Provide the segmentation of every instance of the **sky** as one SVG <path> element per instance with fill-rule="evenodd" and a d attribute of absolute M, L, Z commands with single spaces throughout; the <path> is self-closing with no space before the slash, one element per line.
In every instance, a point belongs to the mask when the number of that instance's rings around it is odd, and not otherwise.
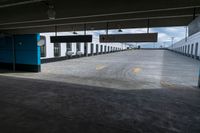
<path fill-rule="evenodd" d="M 174 43 L 179 41 L 185 38 L 186 34 L 186 27 L 164 27 L 162 28 L 150 28 L 150 33 L 158 33 L 158 42 L 156 43 L 129 43 L 127 44 L 131 44 L 136 47 L 136 46 L 140 46 L 139 45 L 144 48 L 158 48 L 162 46 L 163 47 L 167 47 L 171 45 L 172 43 L 172 37 L 174 37 Z M 118 29 L 116 30 L 109 30 L 109 34 L 118 34 L 135 33 L 145 33 L 147 32 L 147 28 L 137 28 L 135 29 L 122 29 L 123 32 L 118 33 Z M 102 34 L 106 34 L 106 31 L 104 30 L 100 30 L 98 31 L 87 31 L 87 34 L 92 34 L 93 36 L 93 43 L 98 44 L 99 42 L 99 35 Z M 78 31 L 77 33 L 81 35 L 82 33 L 83 35 L 83 31 Z M 73 33 L 68 33 L 68 35 L 72 34 Z M 66 33 L 65 34 L 66 36 Z"/>

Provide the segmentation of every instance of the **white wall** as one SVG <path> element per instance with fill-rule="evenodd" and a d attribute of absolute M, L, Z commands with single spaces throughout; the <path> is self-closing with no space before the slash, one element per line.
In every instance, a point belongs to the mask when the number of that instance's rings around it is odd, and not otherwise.
<path fill-rule="evenodd" d="M 200 32 L 197 33 L 191 36 L 186 39 L 184 39 L 176 43 L 172 46 L 169 47 L 169 49 L 182 53 L 187 55 L 188 53 L 188 46 L 190 46 L 189 51 L 189 56 L 195 56 L 196 46 L 197 42 L 198 44 L 198 51 L 197 55 L 199 58 L 200 54 Z M 191 53 L 192 45 L 193 43 L 193 53 Z M 185 50 L 185 46 L 187 46 L 186 49 L 186 53 Z"/>
<path fill-rule="evenodd" d="M 47 35 L 40 34 L 46 37 L 46 57 L 54 57 L 54 47 L 53 43 L 51 43 L 49 38 L 50 36 L 50 34 L 45 34 Z"/>
<path fill-rule="evenodd" d="M 65 56 L 66 54 L 66 43 L 61 43 L 61 57 Z M 52 45 L 52 44 L 51 43 L 51 45 Z"/>
<path fill-rule="evenodd" d="M 76 47 L 76 43 L 72 43 L 72 51 L 75 53 L 72 55 L 76 55 L 76 51 L 77 51 Z"/>
<path fill-rule="evenodd" d="M 39 35 L 47 37 L 46 38 L 46 57 L 43 58 L 54 58 L 54 44 L 50 42 L 50 38 L 51 36 L 55 36 L 55 33 L 42 33 Z M 105 50 L 105 45 L 106 47 L 106 51 L 108 51 L 108 46 L 110 46 L 110 50 L 111 52 L 111 47 L 115 48 L 116 50 L 116 48 L 125 49 L 126 47 L 120 43 L 107 43 L 101 44 L 98 42 L 99 43 L 93 42 L 94 46 L 93 49 L 93 53 L 96 53 L 96 45 L 97 43 L 99 47 L 98 50 L 99 54 L 101 49 L 100 46 L 103 45 L 103 53 Z M 67 48 L 66 47 L 66 43 L 61 43 L 61 57 L 62 57 L 66 56 L 66 52 Z M 72 52 L 74 52 L 73 56 L 74 55 L 76 55 L 76 43 L 72 43 Z M 88 43 L 88 54 L 91 54 L 91 43 Z M 84 43 L 81 43 L 81 51 L 84 55 Z M 58 33 L 58 35 L 65 35 L 65 33 Z"/>

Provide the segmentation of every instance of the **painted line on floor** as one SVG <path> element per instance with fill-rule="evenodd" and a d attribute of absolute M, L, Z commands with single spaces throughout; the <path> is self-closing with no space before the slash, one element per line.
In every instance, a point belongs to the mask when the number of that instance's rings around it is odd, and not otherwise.
<path fill-rule="evenodd" d="M 165 87 L 170 87 L 175 88 L 177 86 L 174 84 L 172 84 L 168 82 L 164 81 L 162 81 L 161 79 L 160 84 Z"/>
<path fill-rule="evenodd" d="M 101 70 L 107 67 L 106 65 L 105 65 L 100 64 L 96 65 L 96 70 Z"/>
<path fill-rule="evenodd" d="M 143 70 L 139 67 L 133 67 L 132 69 L 132 73 L 134 74 L 138 74 Z"/>

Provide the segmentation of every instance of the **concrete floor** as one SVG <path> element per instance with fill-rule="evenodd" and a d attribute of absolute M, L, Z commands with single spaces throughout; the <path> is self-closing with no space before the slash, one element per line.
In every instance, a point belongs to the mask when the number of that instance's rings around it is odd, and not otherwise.
<path fill-rule="evenodd" d="M 200 90 L 195 88 L 200 62 L 169 51 L 142 51 L 131 51 L 78 59 L 46 64 L 42 66 L 43 72 L 38 74 L 30 73 L 2 73 L 0 77 L 0 133 L 61 133 L 65 132 L 70 133 L 122 133 L 126 132 L 135 133 L 200 133 Z"/>
<path fill-rule="evenodd" d="M 200 67 L 200 61 L 194 60 L 194 59 L 165 50 L 136 50 L 132 51 L 128 51 L 96 56 L 86 58 L 82 58 L 51 63 L 45 64 L 42 65 L 42 73 L 5 73 L 2 75 L 11 76 L 29 78 L 46 80 L 55 81 L 93 86 L 131 90 L 134 89 L 151 89 L 160 88 L 164 86 L 169 86 L 178 87 L 183 86 L 192 87 L 197 86 L 199 69 Z"/>
<path fill-rule="evenodd" d="M 0 76 L 1 85 L 0 86 L 0 132 L 3 133 L 95 133 L 164 133 L 200 133 L 200 92 L 198 89 L 188 88 L 171 88 L 173 89 L 164 88 L 132 90 L 124 90 L 84 86 L 59 82 L 28 79 L 13 78 Z"/>

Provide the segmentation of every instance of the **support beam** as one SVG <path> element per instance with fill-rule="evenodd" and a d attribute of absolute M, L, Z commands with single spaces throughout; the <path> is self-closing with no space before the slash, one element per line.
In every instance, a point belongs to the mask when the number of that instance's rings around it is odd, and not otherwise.
<path fill-rule="evenodd" d="M 46 1 L 48 0 L 30 0 L 26 1 L 28 0 L 20 2 L 13 3 L 1 5 L 0 4 L 0 8 L 5 8 L 17 6 L 23 5 L 36 3 Z"/>
<path fill-rule="evenodd" d="M 106 35 L 108 35 L 109 27 L 109 23 L 107 21 L 106 26 Z"/>
<path fill-rule="evenodd" d="M 196 16 L 196 8 L 194 8 L 193 13 L 193 20 L 195 20 Z"/>
<path fill-rule="evenodd" d="M 147 20 L 147 33 L 149 33 L 150 23 L 149 17 Z"/>

